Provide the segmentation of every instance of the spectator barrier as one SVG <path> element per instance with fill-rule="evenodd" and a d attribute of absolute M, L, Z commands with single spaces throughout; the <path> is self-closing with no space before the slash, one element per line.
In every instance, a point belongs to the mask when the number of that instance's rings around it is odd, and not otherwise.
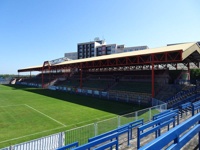
<path fill-rule="evenodd" d="M 125 133 L 127 133 L 127 138 L 128 142 L 127 146 L 129 146 L 130 142 L 130 139 L 132 139 L 132 132 L 133 128 L 134 128 L 140 125 L 143 125 L 143 119 L 140 119 L 140 120 L 129 123 L 125 125 L 121 126 L 116 129 L 105 133 L 94 137 L 88 139 L 88 142 L 94 141 L 109 135 L 117 132 L 119 135 L 119 136 Z"/>
<path fill-rule="evenodd" d="M 181 119 L 182 117 L 184 112 L 186 112 L 186 114 L 187 116 L 187 112 L 190 111 L 191 111 L 191 102 L 186 102 L 188 103 L 181 104 L 179 107 L 179 109 L 181 113 Z"/>
<path fill-rule="evenodd" d="M 187 102 L 194 102 L 200 100 L 200 93 L 193 95 L 187 98 L 177 102 L 178 103 L 173 104 L 173 108 L 176 108 L 183 104 Z"/>
<path fill-rule="evenodd" d="M 192 116 L 196 115 L 195 114 L 195 112 L 196 110 L 198 114 L 200 107 L 200 101 L 198 101 L 193 103 L 192 104 Z"/>
<path fill-rule="evenodd" d="M 164 127 L 170 124 L 171 123 L 173 123 L 173 127 L 175 126 L 176 118 L 177 117 L 178 119 L 178 114 L 175 112 L 171 113 L 169 113 L 169 114 L 157 119 L 150 122 L 139 127 L 138 126 L 137 135 L 137 148 L 140 148 L 140 143 L 141 139 L 154 132 L 155 132 L 156 137 L 160 136 L 160 130 Z"/>
<path fill-rule="evenodd" d="M 200 143 L 200 113 L 198 113 L 190 118 L 184 122 L 178 125 L 172 129 L 167 132 L 163 134 L 159 137 L 148 143 L 139 149 L 140 150 L 145 150 L 162 149 L 166 149 L 170 150 L 175 149 L 180 149 L 186 144 L 197 134 L 198 134 L 198 143 Z M 198 144 L 198 148 L 200 149 L 200 144 Z M 170 144 L 171 143 L 173 144 Z M 171 145 L 168 145 L 169 144 Z"/>
<path fill-rule="evenodd" d="M 97 150 L 97 149 L 100 150 L 107 148 L 113 148 L 111 147 L 115 146 L 115 149 L 118 150 L 118 135 L 119 137 L 118 133 L 114 133 L 112 134 L 107 136 L 96 140 L 80 146 L 76 148 L 72 149 L 75 150 L 84 150 L 92 148 L 96 147 L 94 148 Z"/>

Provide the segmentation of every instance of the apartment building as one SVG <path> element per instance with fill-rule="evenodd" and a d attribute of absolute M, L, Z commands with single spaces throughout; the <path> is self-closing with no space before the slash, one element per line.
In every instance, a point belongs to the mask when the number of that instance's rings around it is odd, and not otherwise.
<path fill-rule="evenodd" d="M 65 57 L 66 57 L 73 60 L 78 59 L 88 58 L 93 57 L 105 55 L 108 55 L 118 53 L 128 52 L 140 50 L 148 49 L 148 46 L 139 46 L 129 47 L 125 47 L 125 45 L 109 44 L 105 44 L 107 43 L 103 40 L 96 39 L 96 40 L 88 42 L 80 43 L 77 44 L 77 52 L 65 53 Z"/>
<path fill-rule="evenodd" d="M 116 49 L 117 49 L 117 45 L 115 44 L 111 44 L 107 45 L 101 45 L 96 47 L 96 56 L 109 55 L 115 53 Z"/>
<path fill-rule="evenodd" d="M 96 47 L 101 45 L 105 45 L 106 44 L 104 40 L 97 40 L 99 41 L 94 41 L 82 43 L 78 43 L 77 46 L 77 53 L 78 59 L 93 57 L 97 56 L 96 55 Z"/>

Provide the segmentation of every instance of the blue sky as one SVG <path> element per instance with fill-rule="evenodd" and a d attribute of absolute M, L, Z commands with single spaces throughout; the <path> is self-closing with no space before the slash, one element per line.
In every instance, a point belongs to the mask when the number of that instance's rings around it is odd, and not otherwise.
<path fill-rule="evenodd" d="M 169 43 L 187 42 L 200 41 L 200 10 L 199 8 L 200 4 L 199 0 L 115 0 L 0 0 L 0 50 L 1 54 L 0 63 L 0 74 L 17 74 L 17 70 L 23 68 L 43 64 L 44 61 L 64 57 L 64 52 L 76 52 L 77 43 L 90 41 L 97 37 L 101 39 L 104 38 L 108 44 L 116 43 L 119 44 L 125 44 L 125 46 L 133 46 L 146 45 L 151 48 L 163 46 Z M 30 74 L 28 72 L 24 74 Z"/>

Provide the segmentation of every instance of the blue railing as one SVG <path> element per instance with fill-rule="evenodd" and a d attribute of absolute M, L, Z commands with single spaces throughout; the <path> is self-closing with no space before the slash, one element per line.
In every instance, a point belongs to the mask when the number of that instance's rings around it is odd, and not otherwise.
<path fill-rule="evenodd" d="M 200 101 L 198 101 L 193 103 L 192 104 L 192 116 L 194 116 L 195 112 L 196 110 L 198 114 L 200 107 Z"/>
<path fill-rule="evenodd" d="M 120 135 L 128 133 L 127 134 L 127 146 L 131 145 L 130 144 L 130 140 L 133 138 L 132 135 L 133 131 L 132 130 L 138 126 L 143 125 L 144 121 L 143 119 L 139 119 L 141 120 L 134 121 L 132 122 L 119 127 L 118 128 L 102 134 L 88 139 L 88 143 L 85 144 L 78 147 L 78 142 L 73 143 L 65 146 L 58 149 L 59 150 L 71 149 L 73 147 L 77 147 L 72 149 L 75 150 L 92 149 L 95 147 L 95 150 L 99 150 L 108 148 L 112 148 L 114 145 L 116 148 L 116 150 L 118 149 L 119 142 L 118 139 Z"/>
<path fill-rule="evenodd" d="M 163 117 L 167 115 L 169 115 L 169 113 L 173 113 L 174 112 L 178 113 L 178 110 L 177 110 L 170 109 L 166 110 L 160 113 L 153 116 L 152 119 L 153 120 L 155 120 L 159 118 Z"/>
<path fill-rule="evenodd" d="M 183 96 L 187 96 L 188 94 L 195 93 L 197 89 L 197 87 L 195 86 L 185 91 L 181 91 L 175 95 L 166 100 L 165 102 L 169 103 L 169 102 L 174 100 Z"/>
<path fill-rule="evenodd" d="M 161 136 L 160 135 L 160 131 L 163 127 L 167 126 L 172 123 L 173 123 L 173 127 L 175 126 L 176 118 L 176 116 L 178 121 L 178 113 L 174 112 L 167 114 L 157 119 L 150 122 L 139 127 L 138 126 L 137 135 L 137 148 L 140 148 L 140 143 L 141 139 L 155 132 L 155 137 Z M 168 129 L 169 131 L 169 128 Z"/>
<path fill-rule="evenodd" d="M 130 144 L 130 139 L 132 139 L 132 135 L 133 131 L 132 133 L 133 128 L 134 128 L 140 125 L 143 125 L 144 121 L 145 120 L 141 119 L 136 121 L 135 121 L 119 127 L 120 128 L 115 129 L 110 131 L 94 137 L 88 139 L 88 142 L 91 142 L 107 136 L 109 135 L 117 132 L 119 136 L 125 133 L 127 133 L 128 144 L 126 145 L 129 146 Z"/>
<path fill-rule="evenodd" d="M 184 112 L 186 112 L 186 114 L 187 116 L 187 112 L 190 111 L 191 111 L 191 107 L 192 103 L 191 102 L 187 102 L 185 103 L 180 105 L 179 108 L 179 109 L 181 113 L 181 119 L 182 117 Z"/>
<path fill-rule="evenodd" d="M 111 148 L 114 146 L 115 146 L 116 150 L 118 150 L 118 135 L 119 137 L 118 133 L 114 133 L 109 135 L 94 141 L 88 143 L 80 146 L 76 148 L 72 149 L 75 150 L 83 150 L 90 149 L 95 147 L 97 149 L 102 149 L 102 147 Z M 108 143 L 105 143 L 106 142 Z"/>
<path fill-rule="evenodd" d="M 180 149 L 187 143 L 197 134 L 199 139 L 198 143 L 200 143 L 200 113 L 192 117 L 187 120 L 181 124 L 178 125 L 172 129 L 167 132 L 163 134 L 159 137 L 150 142 L 139 149 L 140 150 L 146 150 L 163 149 L 165 146 L 165 149 L 170 150 L 175 149 L 173 150 Z M 166 148 L 167 145 L 172 142 L 174 142 L 173 143 Z M 200 145 L 198 145 L 199 150 L 200 149 Z M 189 128 L 189 132 L 188 130 Z M 188 132 L 185 132 L 186 131 Z"/>
<path fill-rule="evenodd" d="M 174 104 L 173 103 L 173 108 L 175 108 L 187 102 L 192 102 L 200 100 L 200 93 L 196 94 L 187 98 L 180 101 Z"/>

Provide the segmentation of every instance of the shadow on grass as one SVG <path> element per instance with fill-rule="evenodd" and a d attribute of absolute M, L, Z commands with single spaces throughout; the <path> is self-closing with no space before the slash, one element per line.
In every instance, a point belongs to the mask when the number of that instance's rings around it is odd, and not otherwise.
<path fill-rule="evenodd" d="M 138 110 L 143 108 L 140 107 L 140 108 L 134 104 L 126 103 L 122 102 L 112 101 L 107 100 L 98 98 L 97 97 L 93 97 L 82 95 L 71 94 L 66 92 L 60 91 L 56 91 L 45 89 L 37 88 L 33 88 L 25 86 L 19 85 L 5 85 L 11 87 L 12 87 L 13 90 L 22 90 L 33 93 L 38 94 L 49 97 L 58 99 L 59 100 L 65 101 L 76 104 L 81 105 L 92 108 L 108 112 L 113 114 L 117 114 L 120 115 Z"/>

